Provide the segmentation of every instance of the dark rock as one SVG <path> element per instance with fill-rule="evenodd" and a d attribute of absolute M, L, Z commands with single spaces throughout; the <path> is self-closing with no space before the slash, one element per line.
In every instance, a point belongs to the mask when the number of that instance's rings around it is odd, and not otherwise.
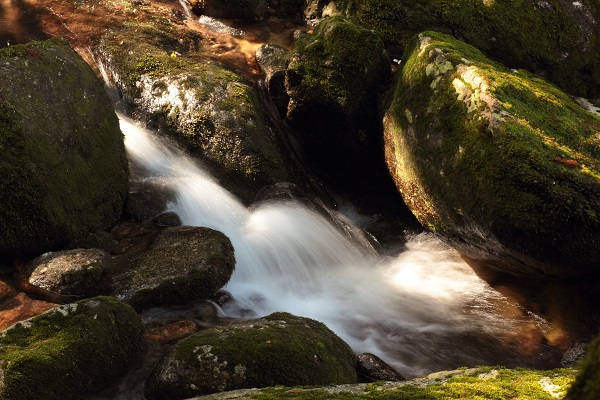
<path fill-rule="evenodd" d="M 174 212 L 164 212 L 152 219 L 152 224 L 158 227 L 177 226 L 181 226 L 182 222 L 179 216 Z"/>
<path fill-rule="evenodd" d="M 274 44 L 262 44 L 256 51 L 256 59 L 262 71 L 265 75 L 265 82 L 267 91 L 281 115 L 284 116 L 287 110 L 289 99 L 285 86 L 285 79 L 286 71 L 290 61 L 290 52 L 287 48 Z"/>
<path fill-rule="evenodd" d="M 572 368 L 576 366 L 580 361 L 584 359 L 588 350 L 589 345 L 585 343 L 577 343 L 574 345 L 565 352 L 560 362 L 560 366 L 563 368 Z"/>
<path fill-rule="evenodd" d="M 600 385 L 597 384 L 600 382 L 600 336 L 597 336 L 591 343 L 587 351 L 587 355 L 581 367 L 578 375 L 576 379 L 571 385 L 567 393 L 564 398 L 564 400 L 595 400 L 600 398 Z"/>
<path fill-rule="evenodd" d="M 101 390 L 107 387 L 124 374 L 138 359 L 143 349 L 142 333 L 143 329 L 140 318 L 132 308 L 110 297 L 97 297 L 57 307 L 34 318 L 18 323 L 0 334 L 0 374 L 2 381 L 0 388 L 0 398 L 15 400 L 27 399 L 56 400 L 79 398 L 85 394 Z"/>
<path fill-rule="evenodd" d="M 510 70 L 486 58 L 474 48 L 445 35 L 428 31 L 420 35 L 409 49 L 395 89 L 393 102 L 384 119 L 387 164 L 406 203 L 421 223 L 472 260 L 506 271 L 543 277 L 576 275 L 600 270 L 600 253 L 592 251 L 600 242 L 600 118 L 582 108 L 557 88 L 522 70 Z M 557 158 L 577 161 L 577 168 L 558 163 Z"/>
<path fill-rule="evenodd" d="M 25 268 L 18 272 L 18 278 L 30 285 L 43 291 L 65 296 L 73 296 L 82 297 L 86 295 L 98 295 L 95 291 L 104 273 L 110 269 L 111 260 L 109 254 L 99 249 L 76 249 L 46 253 L 27 264 Z"/>
<path fill-rule="evenodd" d="M 348 345 L 321 323 L 307 318 L 296 317 L 286 313 L 276 313 L 260 319 L 235 322 L 229 325 L 205 330 L 182 341 L 161 361 L 146 383 L 146 396 L 150 399 L 164 398 L 181 399 L 193 396 L 241 388 L 262 387 L 278 385 L 324 385 L 356 382 L 355 357 Z"/>
<path fill-rule="evenodd" d="M 115 272 L 111 278 L 112 284 L 112 293 L 118 298 L 139 310 L 155 306 L 185 304 L 200 299 L 210 299 L 228 282 L 235 265 L 234 251 L 229 239 L 221 233 L 208 228 L 181 226 L 162 229 L 145 241 L 147 247 L 136 246 L 128 252 L 114 258 Z"/>
<path fill-rule="evenodd" d="M 406 380 L 401 374 L 376 355 L 369 353 L 364 353 L 357 355 L 357 373 L 362 377 L 372 381 L 402 381 Z"/>
<path fill-rule="evenodd" d="M 202 7 L 195 7 L 194 10 L 208 16 L 222 19 L 245 20 L 264 20 L 267 9 L 267 0 L 202 0 Z"/>
<path fill-rule="evenodd" d="M 53 39 L 48 41 L 8 47 L 0 50 L 0 147 L 2 154 L 0 161 L 0 227 L 0 259 L 39 255 L 44 252 L 75 244 L 96 230 L 110 227 L 121 215 L 126 192 L 128 169 L 123 140 L 116 114 L 101 81 L 84 60 L 63 41 Z"/>

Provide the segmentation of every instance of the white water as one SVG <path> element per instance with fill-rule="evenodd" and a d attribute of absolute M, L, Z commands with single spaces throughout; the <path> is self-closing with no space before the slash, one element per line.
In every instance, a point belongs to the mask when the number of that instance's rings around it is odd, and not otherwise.
<path fill-rule="evenodd" d="M 356 353 L 371 352 L 378 355 L 409 377 L 452 367 L 503 362 L 501 357 L 516 357 L 509 354 L 511 343 L 517 340 L 520 322 L 501 316 L 507 302 L 486 283 L 478 278 L 456 253 L 430 234 L 416 235 L 408 240 L 407 249 L 392 259 L 379 256 L 373 249 L 350 240 L 323 216 L 305 205 L 292 201 L 265 202 L 248 209 L 191 160 L 169 149 L 148 131 L 121 117 L 121 126 L 130 158 L 146 168 L 150 178 L 169 182 L 178 197 L 168 208 L 178 213 L 185 225 L 206 226 L 224 232 L 231 240 L 235 249 L 236 269 L 227 289 L 237 301 L 223 310 L 231 316 L 262 316 L 275 311 L 286 311 L 322 321 L 350 344 Z"/>

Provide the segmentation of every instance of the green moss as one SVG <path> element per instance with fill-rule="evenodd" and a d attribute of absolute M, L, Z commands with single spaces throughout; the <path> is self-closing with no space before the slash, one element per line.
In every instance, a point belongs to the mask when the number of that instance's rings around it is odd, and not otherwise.
<path fill-rule="evenodd" d="M 514 400 L 526 398 L 530 400 L 550 400 L 556 398 L 544 389 L 540 382 L 547 382 L 557 387 L 552 387 L 558 396 L 565 393 L 575 374 L 573 370 L 562 369 L 547 371 L 538 371 L 523 369 L 510 370 L 502 368 L 493 368 L 498 373 L 492 378 L 481 379 L 480 375 L 490 371 L 491 367 L 479 368 L 471 374 L 452 376 L 444 379 L 439 383 L 433 383 L 423 384 L 418 380 L 395 384 L 383 383 L 366 385 L 363 393 L 352 392 L 342 389 L 336 390 L 334 395 L 331 390 L 317 388 L 313 389 L 305 388 L 275 387 L 262 390 L 259 394 L 254 394 L 250 397 L 256 400 L 287 399 L 291 398 L 303 400 L 337 399 L 408 400 L 416 399 L 429 400 L 479 399 L 484 400 Z"/>
<path fill-rule="evenodd" d="M 138 316 L 129 306 L 107 297 L 98 297 L 59 307 L 29 320 L 19 323 L 0 334 L 0 370 L 2 374 L 2 386 L 0 390 L 0 399 L 20 400 L 25 399 L 56 399 L 73 398 L 107 387 L 116 378 L 123 375 L 139 356 L 142 350 L 142 325 Z"/>
<path fill-rule="evenodd" d="M 445 35 L 426 31 L 417 43 L 409 48 L 396 90 L 392 111 L 387 118 L 388 139 L 396 153 L 392 159 L 400 163 L 396 170 L 402 174 L 403 194 L 424 225 L 451 237 L 467 234 L 469 221 L 473 221 L 512 249 L 525 252 L 534 258 L 562 265 L 577 264 L 576 269 L 589 268 L 584 264 L 595 265 L 599 260 L 574 261 L 572 257 L 595 243 L 600 225 L 597 214 L 600 209 L 599 175 L 600 118 L 585 111 L 557 88 L 523 71 L 509 70 L 487 59 L 474 48 Z M 418 147 L 407 132 L 416 132 L 420 142 Z M 565 236 L 582 239 L 566 243 L 560 239 Z M 575 168 L 568 165 L 576 161 Z M 436 66 L 440 61 L 445 67 Z"/>

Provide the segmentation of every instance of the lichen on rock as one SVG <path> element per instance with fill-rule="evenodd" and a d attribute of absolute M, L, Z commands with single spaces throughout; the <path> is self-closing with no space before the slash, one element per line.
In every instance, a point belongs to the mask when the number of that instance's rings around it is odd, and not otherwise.
<path fill-rule="evenodd" d="M 394 99 L 384 119 L 387 164 L 404 199 L 423 225 L 435 232 L 470 258 L 511 272 L 557 276 L 565 276 L 595 271 L 600 267 L 598 254 L 588 251 L 600 242 L 600 118 L 582 108 L 554 86 L 522 70 L 510 70 L 486 58 L 475 49 L 449 36 L 433 32 L 425 32 L 419 36 L 408 50 L 395 89 Z"/>

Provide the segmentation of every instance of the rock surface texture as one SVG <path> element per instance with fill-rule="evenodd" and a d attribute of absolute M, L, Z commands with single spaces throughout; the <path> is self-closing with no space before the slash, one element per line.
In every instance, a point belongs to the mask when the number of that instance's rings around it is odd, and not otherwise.
<path fill-rule="evenodd" d="M 566 95 L 551 85 L 523 71 L 507 69 L 487 59 L 476 49 L 443 34 L 424 32 L 410 47 L 396 86 L 393 101 L 384 119 L 387 165 L 403 198 L 420 222 L 470 258 L 512 272 L 545 276 L 564 276 L 597 271 L 600 267 L 600 253 L 590 250 L 600 244 L 600 119 L 576 104 Z"/>
<path fill-rule="evenodd" d="M 115 112 L 101 82 L 89 66 L 62 40 L 51 40 L 0 49 L 0 176 L 0 257 L 38 256 L 42 252 L 81 242 L 89 233 L 111 226 L 121 214 L 126 193 L 128 169 L 123 140 Z"/>

